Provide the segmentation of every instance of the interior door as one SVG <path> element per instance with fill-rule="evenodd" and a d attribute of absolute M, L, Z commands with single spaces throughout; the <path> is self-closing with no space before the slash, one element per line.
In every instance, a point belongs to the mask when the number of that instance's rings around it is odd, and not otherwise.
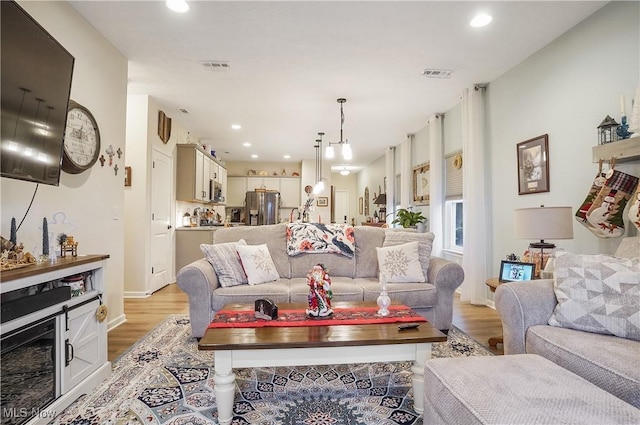
<path fill-rule="evenodd" d="M 148 293 L 152 293 L 168 284 L 171 275 L 170 268 L 171 260 L 172 224 L 170 213 L 171 206 L 172 166 L 171 158 L 154 149 L 152 153 L 151 194 L 151 227 L 150 252 L 151 272 L 149 283 Z"/>
<path fill-rule="evenodd" d="M 350 223 L 349 210 L 349 191 L 345 190 L 335 190 L 335 223 Z"/>

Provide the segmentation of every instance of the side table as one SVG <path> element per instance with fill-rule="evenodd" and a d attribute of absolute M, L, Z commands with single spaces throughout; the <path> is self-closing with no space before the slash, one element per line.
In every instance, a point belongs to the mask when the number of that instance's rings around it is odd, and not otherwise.
<path fill-rule="evenodd" d="M 497 288 L 501 283 L 497 277 L 494 277 L 487 279 L 485 283 L 489 288 L 489 289 L 493 294 Z M 493 337 L 489 338 L 488 343 L 490 347 L 497 347 L 497 344 L 502 344 L 503 342 L 503 338 L 504 337 L 501 336 L 497 337 Z"/>

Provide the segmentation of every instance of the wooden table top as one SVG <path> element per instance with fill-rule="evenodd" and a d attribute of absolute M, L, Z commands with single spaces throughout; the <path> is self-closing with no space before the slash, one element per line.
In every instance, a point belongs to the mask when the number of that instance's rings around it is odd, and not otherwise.
<path fill-rule="evenodd" d="M 300 326 L 284 327 L 238 328 L 224 328 L 208 329 L 198 345 L 199 350 L 242 350 L 288 348 L 305 348 L 380 345 L 443 342 L 447 340 L 447 336 L 427 322 L 420 322 L 418 328 L 400 331 L 398 327 L 400 323 L 371 324 L 361 325 Z M 375 302 L 333 302 L 332 306 L 337 308 L 362 307 L 378 306 Z M 246 304 L 230 304 L 223 306 L 224 310 L 253 310 L 255 306 Z M 288 303 L 277 306 L 282 310 L 303 309 L 309 307 L 304 303 Z"/>

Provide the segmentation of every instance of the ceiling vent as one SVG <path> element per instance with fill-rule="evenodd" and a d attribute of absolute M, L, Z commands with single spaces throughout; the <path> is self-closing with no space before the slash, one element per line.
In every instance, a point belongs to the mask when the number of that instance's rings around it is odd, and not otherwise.
<path fill-rule="evenodd" d="M 452 71 L 450 70 L 436 69 L 425 69 L 422 73 L 422 75 L 428 78 L 432 78 L 447 79 L 451 78 Z"/>
<path fill-rule="evenodd" d="M 228 61 L 201 61 L 200 63 L 206 70 L 215 72 L 228 71 L 230 67 L 230 65 Z"/>
<path fill-rule="evenodd" d="M 184 109 L 185 108 L 180 108 L 179 111 L 184 114 L 188 114 L 189 113 L 188 110 Z"/>

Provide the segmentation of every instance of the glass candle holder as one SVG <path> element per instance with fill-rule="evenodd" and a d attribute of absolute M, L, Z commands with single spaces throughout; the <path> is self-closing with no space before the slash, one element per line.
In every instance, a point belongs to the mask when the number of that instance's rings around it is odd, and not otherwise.
<path fill-rule="evenodd" d="M 381 281 L 381 291 L 379 296 L 377 299 L 377 304 L 379 307 L 377 314 L 384 317 L 389 315 L 389 311 L 388 307 L 391 305 L 391 300 L 387 293 L 386 288 L 386 282 Z"/>

